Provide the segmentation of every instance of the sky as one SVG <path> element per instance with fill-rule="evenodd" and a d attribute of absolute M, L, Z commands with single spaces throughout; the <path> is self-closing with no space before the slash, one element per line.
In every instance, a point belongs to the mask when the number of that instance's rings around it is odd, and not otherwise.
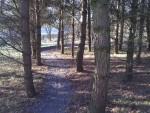
<path fill-rule="evenodd" d="M 42 34 L 41 32 L 42 35 L 47 35 L 48 34 L 45 27 L 42 27 L 41 30 Z M 58 34 L 58 29 L 54 28 L 52 28 L 52 32 L 50 33 L 54 34 Z"/>

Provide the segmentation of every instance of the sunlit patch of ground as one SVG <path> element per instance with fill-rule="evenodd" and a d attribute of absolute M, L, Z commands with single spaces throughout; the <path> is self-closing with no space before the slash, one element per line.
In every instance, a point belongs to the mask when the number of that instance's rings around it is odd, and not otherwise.
<path fill-rule="evenodd" d="M 1 57 L 0 64 L 0 113 L 21 113 L 26 102 L 27 103 L 31 102 L 35 99 L 28 99 L 26 96 L 23 79 L 23 69 L 22 65 L 17 63 L 10 59 Z M 43 81 L 42 77 L 36 74 L 36 76 L 34 73 L 34 83 L 37 90 L 38 93 L 41 86 L 42 81 Z M 34 68 L 33 71 L 40 71 L 41 73 L 41 67 L 40 70 L 35 66 L 32 68 Z"/>
<path fill-rule="evenodd" d="M 65 49 L 65 54 L 63 55 L 55 48 L 49 51 L 50 48 L 44 48 L 48 50 L 42 52 L 42 58 L 43 66 L 39 66 L 33 65 L 34 81 L 36 88 L 39 93 L 42 93 L 41 88 L 43 85 L 43 80 L 46 76 L 44 75 L 49 75 L 62 76 L 68 78 L 72 83 L 72 89 L 74 93 L 71 99 L 70 105 L 67 109 L 68 113 L 87 113 L 88 106 L 90 102 L 92 86 L 95 65 L 93 52 L 85 51 L 84 62 L 84 73 L 76 73 L 76 59 L 71 57 L 71 49 Z M 143 55 L 142 63 L 140 65 L 134 64 L 134 78 L 132 82 L 126 83 L 122 81 L 125 75 L 125 65 L 126 55 L 123 53 L 117 55 L 112 53 L 111 58 L 111 79 L 110 77 L 108 96 L 107 113 L 150 113 L 150 71 L 149 67 L 150 67 L 149 63 L 150 59 L 149 54 Z M 26 104 L 36 102 L 36 98 L 32 99 L 28 99 L 25 94 L 23 83 L 23 76 L 21 76 L 22 70 L 22 66 L 16 64 L 12 64 L 9 62 L 4 61 L 0 65 L 0 113 L 21 113 Z M 66 72 L 68 73 L 62 74 L 65 70 L 70 70 Z M 54 84 L 53 87 L 59 86 L 59 84 Z M 78 51 L 76 49 L 75 53 Z"/>
<path fill-rule="evenodd" d="M 90 102 L 91 92 L 93 80 L 94 68 L 95 66 L 94 61 L 93 57 L 94 59 L 93 53 L 90 53 L 86 51 L 84 59 L 84 72 L 81 73 L 77 72 L 73 73 L 69 78 L 72 82 L 73 88 L 75 90 L 74 95 L 70 104 L 69 112 L 67 113 L 87 113 L 88 106 Z"/>
<path fill-rule="evenodd" d="M 114 113 L 149 113 L 150 111 L 150 79 L 149 72 L 150 74 L 149 68 L 150 66 L 148 62 L 150 57 L 146 57 L 150 55 L 144 55 L 143 53 L 142 58 L 142 63 L 138 65 L 139 64 L 134 63 L 134 69 L 133 76 L 134 74 L 133 80 L 132 82 L 124 83 L 123 80 L 126 75 L 125 74 L 125 63 L 126 57 L 122 57 L 117 55 L 112 57 L 111 64 L 111 66 L 112 78 L 110 79 L 109 92 L 108 94 L 109 102 L 108 106 L 109 112 Z"/>
<path fill-rule="evenodd" d="M 65 55 L 67 54 L 62 55 L 59 50 L 58 50 L 55 48 L 51 49 L 51 47 L 47 47 L 49 48 L 43 48 L 42 57 L 42 61 L 43 65 L 41 67 L 43 68 L 38 67 L 36 68 L 42 69 L 42 68 L 47 70 L 41 75 L 46 75 L 44 79 L 44 83 L 43 85 L 42 92 L 35 100 L 32 104 L 28 104 L 28 108 L 27 106 L 26 109 L 23 113 L 27 113 L 31 111 L 37 113 L 49 113 L 47 112 L 56 113 L 60 113 L 60 109 L 61 111 L 61 113 L 66 113 L 66 109 L 67 111 L 69 107 L 68 104 L 70 103 L 70 99 L 72 99 L 72 87 L 70 79 L 69 81 L 69 76 L 76 71 L 75 68 L 75 59 L 72 59 L 71 55 Z M 42 70 L 41 72 L 43 72 Z"/>
<path fill-rule="evenodd" d="M 111 57 L 111 77 L 109 83 L 108 100 L 107 109 L 107 113 L 150 113 L 150 75 L 149 77 L 150 72 L 149 70 L 150 66 L 149 63 L 150 59 L 149 54 L 144 55 L 143 53 L 142 58 L 142 62 L 140 65 L 134 64 L 134 77 L 133 81 L 128 83 L 124 83 L 123 80 L 125 76 L 125 68 L 126 54 L 112 54 Z M 72 76 L 73 85 L 75 90 L 74 98 L 72 100 L 72 106 L 70 109 L 71 113 L 87 113 L 88 105 L 89 107 L 91 93 L 92 89 L 92 84 L 94 72 L 94 63 L 93 56 L 88 55 L 90 56 L 85 58 L 88 60 L 84 60 L 84 65 L 85 71 L 82 73 L 74 73 Z"/>

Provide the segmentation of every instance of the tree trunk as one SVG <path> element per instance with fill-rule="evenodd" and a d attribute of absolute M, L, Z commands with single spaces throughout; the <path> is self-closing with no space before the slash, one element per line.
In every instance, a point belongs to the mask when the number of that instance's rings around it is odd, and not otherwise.
<path fill-rule="evenodd" d="M 60 11 L 59 22 L 58 35 L 57 44 L 57 48 L 60 48 L 60 44 L 61 34 L 61 8 L 60 6 Z"/>
<path fill-rule="evenodd" d="M 122 50 L 123 41 L 124 33 L 124 20 L 125 6 L 125 0 L 122 0 L 121 9 L 122 10 L 121 17 L 121 22 L 120 35 L 119 48 L 119 50 Z"/>
<path fill-rule="evenodd" d="M 119 15 L 120 5 L 120 0 L 118 0 L 117 3 L 117 19 L 116 28 L 116 32 L 115 45 L 115 53 L 118 54 L 119 52 L 119 38 L 118 40 L 119 34 L 119 26 L 120 28 L 119 23 L 119 19 L 120 13 Z"/>
<path fill-rule="evenodd" d="M 127 54 L 126 69 L 126 79 L 127 81 L 131 81 L 133 77 L 133 73 L 132 75 L 133 71 L 133 61 L 134 47 L 134 41 L 136 29 L 137 19 L 136 14 L 137 16 L 137 8 L 138 0 L 133 0 L 131 4 L 130 21 L 131 26 L 130 27 L 130 32 L 128 40 L 128 42 L 127 47 L 128 45 L 127 50 Z"/>
<path fill-rule="evenodd" d="M 118 54 L 119 52 L 118 44 L 120 43 L 118 43 L 119 39 L 118 40 L 119 32 L 119 22 L 117 22 L 116 28 L 116 32 L 115 45 L 115 53 Z"/>
<path fill-rule="evenodd" d="M 88 0 L 88 43 L 89 47 L 89 51 L 90 53 L 92 49 L 91 48 L 91 40 L 92 42 L 91 35 L 91 0 Z"/>
<path fill-rule="evenodd" d="M 86 26 L 87 12 L 87 0 L 83 0 L 82 7 L 82 19 L 81 28 L 81 32 L 80 43 L 78 49 L 76 61 L 77 63 L 77 72 L 82 72 L 83 70 L 83 58 L 85 46 L 86 36 Z"/>
<path fill-rule="evenodd" d="M 0 13 L 3 13 L 3 11 L 5 0 L 1 0 L 0 3 L 1 1 L 0 5 L 1 3 L 0 9 Z"/>
<path fill-rule="evenodd" d="M 107 100 L 107 92 L 108 80 L 110 71 L 109 67 L 110 63 L 110 28 L 109 11 L 109 0 L 97 0 L 94 7 L 94 31 L 96 35 L 95 44 L 94 48 L 95 54 L 96 68 L 96 72 L 94 76 L 94 80 L 92 96 L 92 100 L 90 106 L 90 113 L 105 113 L 105 111 Z"/>
<path fill-rule="evenodd" d="M 37 23 L 35 24 L 37 24 L 36 28 L 37 27 L 36 31 L 37 29 L 37 38 L 36 51 L 37 51 L 36 54 L 36 63 L 38 66 L 42 65 L 41 60 L 41 13 L 40 4 L 40 0 L 36 0 L 36 7 L 37 21 L 36 19 Z"/>
<path fill-rule="evenodd" d="M 30 6 L 30 31 L 31 39 L 32 53 L 32 58 L 36 59 L 36 30 L 35 32 L 36 26 L 36 1 L 35 0 L 31 0 L 30 3 L 31 3 Z"/>
<path fill-rule="evenodd" d="M 31 67 L 32 63 L 31 62 L 31 48 L 30 37 L 30 33 L 29 28 L 30 30 L 29 23 L 29 0 L 21 0 L 21 33 L 22 37 L 23 41 L 22 39 L 23 49 L 23 55 L 24 71 L 24 82 L 26 90 L 27 95 L 28 97 L 32 97 L 35 96 L 35 91 L 34 87 L 32 74 Z"/>
<path fill-rule="evenodd" d="M 137 57 L 136 55 L 137 59 L 136 57 L 137 63 L 141 63 L 141 57 L 142 45 L 142 41 L 144 29 L 144 26 L 145 16 L 143 16 L 144 12 L 145 4 L 145 0 L 143 0 L 141 1 L 140 14 L 140 20 L 139 33 L 138 46 Z"/>
<path fill-rule="evenodd" d="M 51 42 L 52 38 L 52 29 L 50 25 L 49 30 L 49 39 Z"/>
<path fill-rule="evenodd" d="M 73 16 L 72 21 L 72 56 L 74 59 L 74 48 L 75 34 L 75 18 L 74 20 L 75 13 L 74 9 L 75 5 L 74 7 L 75 3 L 75 0 L 73 0 L 73 4 L 72 15 Z"/>
<path fill-rule="evenodd" d="M 147 10 L 147 14 L 148 12 L 146 20 L 147 25 L 146 23 L 147 32 L 147 36 L 148 46 L 148 51 L 150 51 L 150 0 L 148 3 Z"/>
<path fill-rule="evenodd" d="M 61 26 L 62 24 L 61 33 L 61 54 L 64 54 L 64 23 L 62 19 L 62 23 Z"/>
<path fill-rule="evenodd" d="M 62 2 L 61 7 L 61 54 L 64 54 L 64 0 L 60 1 Z"/>
<path fill-rule="evenodd" d="M 35 35 L 36 37 L 34 29 L 31 34 L 32 34 L 32 38 L 31 36 L 32 40 L 31 44 L 32 42 L 32 58 L 35 59 L 36 59 L 36 39 Z"/>

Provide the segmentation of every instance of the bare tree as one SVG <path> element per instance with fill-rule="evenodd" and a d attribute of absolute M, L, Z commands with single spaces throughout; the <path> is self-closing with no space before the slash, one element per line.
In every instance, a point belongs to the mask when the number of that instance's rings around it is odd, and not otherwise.
<path fill-rule="evenodd" d="M 127 50 L 127 54 L 126 69 L 126 79 L 127 81 L 132 80 L 133 76 L 133 61 L 134 47 L 134 40 L 136 31 L 137 17 L 138 0 L 132 0 L 131 6 L 130 17 L 130 25 L 131 23 L 130 27 L 130 31 L 128 41 L 127 47 L 128 45 Z"/>
<path fill-rule="evenodd" d="M 36 20 L 37 18 L 36 23 L 36 32 L 37 36 L 36 43 L 36 64 L 40 66 L 41 64 L 42 66 L 41 59 L 41 6 L 40 8 L 41 4 L 40 6 L 41 0 L 36 0 Z"/>
<path fill-rule="evenodd" d="M 29 23 L 29 0 L 21 0 L 21 29 L 22 33 L 21 31 L 22 39 L 23 41 L 22 42 L 23 46 L 22 44 L 23 48 L 23 55 L 24 71 L 24 82 L 26 90 L 28 97 L 32 97 L 35 96 L 35 91 L 33 83 L 33 80 L 31 68 L 32 65 L 31 60 L 31 47 L 30 38 Z"/>
<path fill-rule="evenodd" d="M 145 7 L 145 0 L 141 0 L 141 1 L 140 5 L 141 3 L 140 8 L 140 17 L 139 28 L 139 32 L 138 45 L 138 49 L 137 54 L 136 58 L 137 56 L 136 60 L 137 58 L 137 63 L 141 63 L 141 55 L 143 42 L 142 41 L 143 37 L 144 27 L 145 15 L 142 15 L 146 12 L 144 11 Z"/>
<path fill-rule="evenodd" d="M 119 25 L 120 21 L 120 0 L 117 0 L 117 5 L 116 18 L 116 32 L 115 45 L 115 53 L 118 54 L 119 52 L 119 33 L 120 23 Z"/>
<path fill-rule="evenodd" d="M 74 50 L 75 36 L 75 18 L 74 20 L 75 14 L 75 0 L 73 0 L 72 14 L 73 18 L 72 16 L 72 56 L 74 59 Z"/>
<path fill-rule="evenodd" d="M 88 0 L 88 43 L 89 47 L 89 51 L 90 53 L 92 49 L 91 46 L 91 40 L 92 42 L 91 35 L 91 0 Z"/>
<path fill-rule="evenodd" d="M 59 9 L 59 21 L 58 34 L 57 44 L 57 48 L 60 48 L 60 44 L 61 32 L 61 6 Z"/>
<path fill-rule="evenodd" d="M 146 21 L 147 35 L 148 47 L 148 51 L 150 51 L 150 1 L 148 1 L 147 8 L 147 14 Z"/>
<path fill-rule="evenodd" d="M 36 58 L 36 0 L 31 0 L 30 3 L 30 32 L 31 40 L 32 52 L 32 56 L 35 60 Z"/>
<path fill-rule="evenodd" d="M 87 0 L 83 0 L 82 3 L 83 1 L 82 6 L 82 19 L 81 28 L 81 32 L 80 43 L 78 49 L 76 61 L 77 63 L 77 70 L 78 72 L 82 72 L 83 70 L 83 58 L 85 46 L 86 36 L 86 27 L 87 13 Z"/>
<path fill-rule="evenodd" d="M 120 18 L 121 16 L 120 22 L 121 20 L 120 29 L 120 35 L 119 46 L 119 50 L 122 50 L 123 41 L 124 33 L 124 23 L 125 9 L 125 0 L 121 0 L 121 14 Z"/>
<path fill-rule="evenodd" d="M 96 37 L 94 47 L 95 54 L 96 72 L 94 76 L 94 81 L 93 88 L 92 99 L 90 107 L 90 113 L 105 113 L 105 109 L 107 100 L 107 93 L 108 79 L 110 71 L 109 67 L 110 63 L 110 27 L 109 10 L 109 0 L 99 0 L 95 2 L 94 7 L 94 32 Z"/>
<path fill-rule="evenodd" d="M 61 53 L 64 54 L 64 0 L 61 0 L 61 36 L 60 34 L 61 38 Z"/>

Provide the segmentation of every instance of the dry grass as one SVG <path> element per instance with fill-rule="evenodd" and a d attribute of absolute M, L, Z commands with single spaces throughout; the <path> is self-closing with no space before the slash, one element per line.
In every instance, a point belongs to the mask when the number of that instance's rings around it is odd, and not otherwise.
<path fill-rule="evenodd" d="M 0 61 L 1 62 L 0 65 L 0 113 L 21 113 L 26 103 L 30 103 L 31 102 L 35 100 L 33 99 L 28 99 L 26 96 L 24 85 L 23 78 L 23 68 L 21 64 L 18 64 L 12 61 L 12 60 L 2 58 L 4 59 Z M 39 89 L 40 85 L 41 84 L 43 79 L 39 76 L 34 75 L 34 82 L 36 89 L 40 90 Z"/>

